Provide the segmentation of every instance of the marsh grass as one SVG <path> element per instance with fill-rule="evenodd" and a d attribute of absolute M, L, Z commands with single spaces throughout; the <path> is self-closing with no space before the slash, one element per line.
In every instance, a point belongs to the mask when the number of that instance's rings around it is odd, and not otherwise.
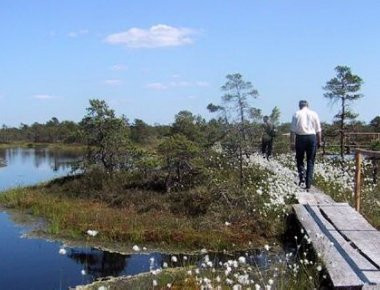
<path fill-rule="evenodd" d="M 198 249 L 204 247 L 215 250 L 242 248 L 248 247 L 249 240 L 262 245 L 266 241 L 256 228 L 254 220 L 250 221 L 243 218 L 234 220 L 234 226 L 228 227 L 220 215 L 211 213 L 199 216 L 193 217 L 183 213 L 174 213 L 169 210 L 171 197 L 152 195 L 147 194 L 139 197 L 146 198 L 143 202 L 150 210 L 142 209 L 142 205 L 136 206 L 132 200 L 129 206 L 125 205 L 118 207 L 111 206 L 102 201 L 70 196 L 66 196 L 61 193 L 56 193 L 42 186 L 34 187 L 13 189 L 0 195 L 0 204 L 8 208 L 15 208 L 45 219 L 48 223 L 47 233 L 60 237 L 71 239 L 79 239 L 85 237 L 85 232 L 89 229 L 95 229 L 100 232 L 96 239 L 107 242 L 124 242 L 162 246 L 172 246 L 178 249 Z M 157 207 L 150 206 L 155 203 Z"/>

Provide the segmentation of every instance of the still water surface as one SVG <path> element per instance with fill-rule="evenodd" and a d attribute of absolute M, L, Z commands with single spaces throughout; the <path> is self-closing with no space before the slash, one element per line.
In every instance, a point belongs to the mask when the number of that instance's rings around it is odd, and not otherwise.
<path fill-rule="evenodd" d="M 155 252 L 139 254 L 125 255 L 103 251 L 85 246 L 74 248 L 66 247 L 66 255 L 60 255 L 59 250 L 64 246 L 60 242 L 50 242 L 43 239 L 20 237 L 31 229 L 27 226 L 18 224 L 13 221 L 9 213 L 0 209 L 0 289 L 66 289 L 81 284 L 87 284 L 100 277 L 127 275 L 133 275 L 162 267 L 165 261 L 169 266 L 182 266 L 184 262 L 183 255 L 178 255 L 178 263 L 172 264 L 170 255 Z M 5 190 L 17 186 L 30 185 L 46 181 L 53 178 L 69 174 L 71 170 L 70 162 L 77 160 L 79 156 L 72 153 L 55 151 L 53 152 L 45 148 L 36 149 L 14 148 L 0 150 L 0 159 L 6 160 L 7 166 L 0 168 L 0 190 Z M 262 252 L 253 251 L 248 253 L 236 253 L 236 255 L 247 255 L 247 262 L 265 268 L 269 266 L 270 259 Z M 211 261 L 217 263 L 226 261 L 232 257 L 216 254 L 209 254 Z M 188 257 L 186 263 L 201 264 L 204 255 Z"/>

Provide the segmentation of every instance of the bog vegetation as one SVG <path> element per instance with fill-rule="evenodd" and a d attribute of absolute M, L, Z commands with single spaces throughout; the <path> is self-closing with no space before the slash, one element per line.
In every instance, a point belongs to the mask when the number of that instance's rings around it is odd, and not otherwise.
<path fill-rule="evenodd" d="M 208 121 L 188 111 L 179 111 L 172 125 L 150 125 L 139 119 L 130 122 L 126 116 L 117 116 L 104 100 L 90 99 L 86 113 L 80 122 L 60 121 L 54 118 L 44 124 L 35 123 L 30 126 L 23 124 L 18 128 L 3 127 L 0 131 L 0 142 L 5 143 L 54 143 L 78 144 L 86 147 L 82 160 L 75 165 L 72 175 L 54 180 L 44 185 L 11 190 L 0 196 L 0 203 L 8 207 L 22 209 L 35 215 L 44 217 L 49 221 L 48 232 L 57 236 L 73 239 L 81 239 L 90 228 L 98 231 L 97 240 L 105 242 L 125 242 L 179 250 L 194 250 L 202 248 L 218 251 L 257 247 L 282 240 L 289 211 L 288 205 L 294 202 L 294 193 L 299 189 L 294 183 L 295 172 L 293 158 L 288 152 L 288 137 L 282 135 L 289 132 L 289 123 L 280 124 L 280 110 L 276 106 L 268 116 L 277 128 L 274 151 L 278 154 L 275 159 L 267 160 L 257 153 L 262 129 L 261 122 L 264 113 L 257 107 L 258 91 L 239 74 L 230 74 L 222 88 L 223 94 L 220 104 L 209 104 L 207 108 L 215 117 Z M 355 115 L 349 113 L 346 101 L 356 100 L 362 81 L 346 67 L 337 67 L 338 76 L 326 84 L 326 97 L 343 102 L 335 123 L 323 125 L 323 131 L 339 142 L 342 151 L 345 133 L 350 131 L 380 132 L 380 115 L 367 124 L 355 120 Z M 331 160 L 325 161 L 316 166 L 316 183 L 339 201 L 349 201 L 352 191 L 352 163 Z M 378 199 L 379 188 L 374 185 L 365 187 L 365 214 L 379 228 L 378 211 L 373 205 L 373 201 Z M 264 285 L 277 276 L 288 275 L 286 271 L 276 271 L 260 285 Z M 220 279 L 223 274 L 206 271 L 209 279 Z M 307 278 L 314 281 L 316 273 L 310 274 L 306 270 L 299 272 Z M 347 85 L 346 90 L 335 92 L 340 83 Z M 189 276 L 188 283 L 198 283 L 194 275 Z M 378 142 L 373 142 L 372 149 L 380 148 Z M 224 283 L 236 283 L 229 278 L 224 278 Z M 236 280 L 247 271 L 236 276 Z"/>

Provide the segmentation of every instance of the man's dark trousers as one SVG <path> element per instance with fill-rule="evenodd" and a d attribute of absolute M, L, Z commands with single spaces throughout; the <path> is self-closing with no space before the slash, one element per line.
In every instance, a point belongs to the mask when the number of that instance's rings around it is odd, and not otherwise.
<path fill-rule="evenodd" d="M 317 147 L 316 135 L 296 135 L 296 157 L 298 173 L 299 173 L 300 182 L 306 182 L 306 188 L 309 189 L 312 183 L 313 177 L 314 165 Z M 306 177 L 305 175 L 304 158 L 306 152 L 307 167 L 306 172 Z"/>
<path fill-rule="evenodd" d="M 267 139 L 263 138 L 262 141 L 262 145 L 261 150 L 262 148 L 262 154 L 266 156 L 267 160 L 271 156 L 273 147 L 273 138 Z"/>

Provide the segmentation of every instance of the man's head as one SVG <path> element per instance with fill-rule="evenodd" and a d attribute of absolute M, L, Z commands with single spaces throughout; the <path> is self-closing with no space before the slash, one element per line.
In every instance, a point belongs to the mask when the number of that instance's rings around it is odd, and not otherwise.
<path fill-rule="evenodd" d="M 264 116 L 263 119 L 263 120 L 266 124 L 269 120 L 269 117 L 268 116 Z"/>
<path fill-rule="evenodd" d="M 307 101 L 305 100 L 300 100 L 299 103 L 299 108 L 302 109 L 305 107 L 308 107 L 309 105 Z"/>

